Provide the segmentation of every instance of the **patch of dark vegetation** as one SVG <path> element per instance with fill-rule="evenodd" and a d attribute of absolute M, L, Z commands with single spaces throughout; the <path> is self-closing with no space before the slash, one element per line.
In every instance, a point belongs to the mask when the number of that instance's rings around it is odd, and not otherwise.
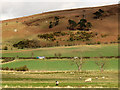
<path fill-rule="evenodd" d="M 29 70 L 27 66 L 26 65 L 19 67 L 15 68 L 3 67 L 2 66 L 2 70 L 9 70 L 22 71 L 28 71 Z"/>
<path fill-rule="evenodd" d="M 59 31 L 60 32 L 56 32 L 47 34 L 38 35 L 39 38 L 45 39 L 51 41 L 55 41 L 57 39 L 54 37 L 63 36 L 67 35 L 67 33 Z"/>
<path fill-rule="evenodd" d="M 2 50 L 8 50 L 8 47 L 6 46 L 2 48 L 4 49 Z"/>
<path fill-rule="evenodd" d="M 17 42 L 19 43 L 13 44 L 13 47 L 20 49 L 29 48 L 37 48 L 41 47 L 40 44 L 41 43 L 37 40 L 30 40 L 26 39 L 28 40 L 24 40 Z"/>
<path fill-rule="evenodd" d="M 96 36 L 96 34 L 92 32 L 87 32 L 83 31 L 85 32 L 77 32 L 77 34 L 71 34 L 69 38 L 69 41 L 88 41 L 92 39 L 92 38 Z"/>
<path fill-rule="evenodd" d="M 63 55 L 60 53 L 56 53 L 53 55 L 57 58 L 59 58 Z"/>
<path fill-rule="evenodd" d="M 60 17 L 56 16 L 54 17 L 54 21 L 51 21 L 49 25 L 49 28 L 53 28 L 53 27 L 58 25 L 59 23 L 59 18 Z"/>
<path fill-rule="evenodd" d="M 120 41 L 120 35 L 118 35 L 118 41 Z"/>
<path fill-rule="evenodd" d="M 9 57 L 11 58 L 4 58 L 2 61 L 2 63 L 9 62 L 15 60 L 15 58 L 13 57 Z"/>
<path fill-rule="evenodd" d="M 101 37 L 104 38 L 108 36 L 107 34 L 101 34 Z"/>
<path fill-rule="evenodd" d="M 86 43 L 86 45 L 95 45 L 97 43 L 95 42 L 88 42 L 90 43 Z"/>
<path fill-rule="evenodd" d="M 58 19 L 55 17 L 59 17 L 59 19 L 66 18 L 64 16 L 62 17 L 57 16 L 53 17 L 55 16 L 49 16 L 51 17 L 41 18 L 36 18 L 38 19 L 31 18 L 31 20 L 27 21 L 25 21 L 21 24 L 24 24 L 28 26 L 40 26 L 40 22 L 43 22 L 50 19 Z M 57 24 L 58 24 L 58 20 L 54 23 Z"/>
<path fill-rule="evenodd" d="M 101 9 L 99 9 L 99 10 L 92 14 L 96 15 L 92 18 L 97 19 L 98 19 L 103 16 L 104 11 Z"/>
<path fill-rule="evenodd" d="M 90 30 L 92 26 L 91 22 L 87 22 L 87 20 L 85 19 L 79 19 L 81 20 L 77 23 L 73 20 L 68 19 L 70 20 L 68 20 L 69 26 L 67 28 L 70 30 L 76 30 L 85 31 L 89 31 Z"/>

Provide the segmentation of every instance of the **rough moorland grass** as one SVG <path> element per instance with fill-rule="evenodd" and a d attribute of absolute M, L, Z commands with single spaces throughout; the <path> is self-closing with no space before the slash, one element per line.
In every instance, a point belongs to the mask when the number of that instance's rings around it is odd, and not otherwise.
<path fill-rule="evenodd" d="M 17 60 L 14 62 L 7 63 L 2 65 L 2 67 L 7 67 L 12 68 L 19 67 L 24 65 L 28 65 L 26 66 L 30 69 L 28 70 L 38 70 L 53 71 L 57 71 L 62 70 L 60 71 L 69 70 L 77 70 L 77 66 L 76 65 L 73 61 L 74 60 L 67 59 L 69 60 L 60 59 L 62 60 L 51 60 L 53 59 L 43 60 L 36 59 L 34 60 L 24 60 L 18 59 L 20 60 Z M 95 64 L 95 60 L 98 60 L 96 59 L 87 59 L 83 60 L 86 62 L 83 64 L 83 66 L 82 70 L 99 70 L 99 67 Z M 102 59 L 106 61 L 105 70 L 118 70 L 118 59 L 112 58 L 114 59 Z"/>
<path fill-rule="evenodd" d="M 53 57 L 55 54 L 56 53 L 61 53 L 62 57 L 68 57 L 81 56 L 82 53 L 82 56 L 90 57 L 103 56 L 117 56 L 118 54 L 118 46 L 117 44 L 115 45 L 86 45 L 82 46 L 81 45 L 79 46 L 60 47 L 56 47 L 44 48 L 33 50 L 27 51 L 27 50 L 25 51 L 17 50 L 22 52 L 15 52 L 15 51 L 11 53 L 12 52 L 6 51 L 3 52 L 7 52 L 2 54 L 3 57 L 16 57 L 17 55 L 21 57 L 31 57 L 33 51 L 34 55 L 34 57 L 39 56 Z"/>

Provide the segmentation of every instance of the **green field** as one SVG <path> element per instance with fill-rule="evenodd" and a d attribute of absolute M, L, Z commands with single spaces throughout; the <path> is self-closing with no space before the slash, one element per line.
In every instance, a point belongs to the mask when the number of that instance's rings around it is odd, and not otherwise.
<path fill-rule="evenodd" d="M 84 46 L 82 45 L 76 46 L 60 47 L 53 47 L 47 48 L 33 49 L 35 50 L 30 49 L 20 50 L 15 50 L 17 49 L 13 50 L 3 51 L 2 56 L 5 57 L 16 57 L 18 55 L 20 57 L 31 57 L 33 52 L 34 56 L 34 57 L 39 56 L 54 57 L 55 55 L 55 53 L 61 53 L 62 58 L 63 57 L 67 57 L 82 56 L 80 55 L 88 57 L 104 56 L 118 56 L 118 45 L 116 44 L 109 44 L 107 45 L 84 45 Z"/>
<path fill-rule="evenodd" d="M 3 71 L 2 74 L 2 87 L 8 87 L 6 88 L 13 87 L 19 88 L 21 87 L 25 87 L 29 88 L 36 87 L 56 87 L 55 84 L 55 82 L 56 80 L 60 82 L 59 85 L 59 87 L 69 87 L 67 88 L 74 87 L 80 87 L 78 88 L 85 87 L 98 87 L 96 88 L 102 87 L 117 88 L 118 86 L 118 72 L 116 71 L 105 71 L 102 73 L 98 71 L 85 71 L 81 72 L 69 71 L 65 72 L 67 71 L 62 72 L 58 71 L 60 72 L 32 72 L 34 71 L 30 72 L 9 72 Z M 85 78 L 86 79 L 88 78 L 92 78 L 92 82 L 85 82 Z M 104 77 L 106 78 L 101 78 Z M 96 78 L 97 77 L 99 78 Z"/>
<path fill-rule="evenodd" d="M 77 70 L 77 66 L 76 65 L 73 61 L 68 59 L 69 60 L 63 60 L 65 59 L 61 60 L 63 59 L 58 60 L 54 60 L 50 59 L 46 60 L 41 60 L 37 59 L 33 60 L 22 60 L 20 59 L 13 62 L 4 64 L 3 63 L 2 67 L 7 67 L 12 68 L 19 67 L 25 65 L 30 69 L 28 70 L 38 70 L 53 71 L 57 71 L 72 70 Z M 83 64 L 83 68 L 81 69 L 86 70 L 99 70 L 99 67 L 95 64 L 95 60 L 98 60 L 96 59 L 92 59 L 88 60 L 90 59 L 86 60 L 88 59 L 84 60 L 86 62 Z M 103 59 L 106 60 L 106 64 L 105 69 L 108 70 L 118 70 L 118 59 L 114 59 L 115 58 L 111 59 Z"/>
<path fill-rule="evenodd" d="M 36 87 L 48 87 L 48 88 L 52 87 L 56 88 L 55 83 L 56 80 L 60 82 L 59 86 L 57 87 L 75 87 L 79 88 L 86 87 L 102 87 L 117 88 L 118 86 L 118 59 L 116 58 L 112 58 L 108 59 L 106 58 L 102 58 L 102 60 L 106 61 L 106 63 L 104 69 L 106 69 L 102 72 L 101 73 L 99 67 L 95 64 L 95 60 L 100 60 L 100 58 L 94 58 L 89 59 L 84 59 L 85 63 L 83 65 L 81 73 L 76 70 L 78 69 L 76 65 L 72 60 L 73 59 L 47 59 L 43 60 L 35 59 L 15 59 L 15 61 L 2 64 L 2 67 L 6 67 L 13 68 L 20 67 L 26 65 L 29 69 L 30 70 L 25 72 L 19 71 L 2 71 L 2 87 L 7 87 L 5 88 L 14 87 L 18 88 L 23 87 L 31 88 Z M 118 45 L 90 45 L 80 46 L 82 45 L 79 46 L 59 47 L 44 48 L 32 50 L 27 51 L 29 50 L 26 49 L 25 51 L 19 50 L 12 50 L 12 53 L 10 50 L 6 51 L 3 51 L 3 56 L 10 57 L 17 56 L 17 55 L 25 57 L 31 57 L 31 54 L 33 51 L 34 55 L 35 56 L 45 56 L 50 57 L 54 56 L 55 53 L 61 53 L 63 57 L 80 56 L 82 51 L 82 56 L 88 56 L 92 57 L 101 56 L 117 56 L 118 54 Z M 92 82 L 86 82 L 84 81 L 88 78 L 92 78 Z M 104 77 L 106 78 L 101 78 Z"/>

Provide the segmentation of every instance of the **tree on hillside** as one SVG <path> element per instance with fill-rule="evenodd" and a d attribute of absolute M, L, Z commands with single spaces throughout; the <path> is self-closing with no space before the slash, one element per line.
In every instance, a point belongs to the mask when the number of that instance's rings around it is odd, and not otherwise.
<path fill-rule="evenodd" d="M 49 27 L 50 28 L 54 27 L 53 26 L 51 21 Z"/>
<path fill-rule="evenodd" d="M 99 10 L 92 14 L 96 15 L 92 18 L 99 19 L 101 17 L 104 12 L 102 9 L 99 9 Z"/>
<path fill-rule="evenodd" d="M 99 19 L 100 15 L 101 16 L 103 15 L 98 11 L 94 12 L 96 13 L 92 13 L 96 16 L 94 16 L 95 19 Z"/>
<path fill-rule="evenodd" d="M 55 16 L 54 21 L 55 19 L 54 25 L 55 23 L 55 26 L 59 24 L 59 17 Z"/>
<path fill-rule="evenodd" d="M 84 30 L 86 28 L 86 24 L 87 20 L 85 19 L 81 19 L 79 23 L 78 21 L 78 29 L 80 30 Z"/>
<path fill-rule="evenodd" d="M 103 13 L 105 12 L 101 9 L 99 9 L 100 14 L 101 13 Z"/>
<path fill-rule="evenodd" d="M 71 30 L 74 30 L 77 25 L 75 21 L 69 19 L 68 21 L 69 25 L 69 27 L 67 27 Z"/>
<path fill-rule="evenodd" d="M 55 18 L 55 21 L 59 21 L 59 17 L 55 16 L 54 20 Z"/>
<path fill-rule="evenodd" d="M 92 27 L 92 24 L 89 22 L 87 22 L 86 27 L 88 30 Z"/>

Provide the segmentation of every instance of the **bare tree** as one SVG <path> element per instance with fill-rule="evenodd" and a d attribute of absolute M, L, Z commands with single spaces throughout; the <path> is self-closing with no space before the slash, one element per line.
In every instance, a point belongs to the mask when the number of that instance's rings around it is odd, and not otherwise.
<path fill-rule="evenodd" d="M 34 57 L 34 53 L 32 51 L 31 56 Z"/>
<path fill-rule="evenodd" d="M 82 71 L 82 67 L 85 62 L 82 57 L 78 58 L 74 58 L 73 61 L 76 65 L 77 67 L 79 72 Z"/>
<path fill-rule="evenodd" d="M 58 53 L 58 57 L 61 57 L 61 53 Z"/>
<path fill-rule="evenodd" d="M 107 62 L 105 61 L 107 60 L 100 59 L 98 60 L 96 60 L 95 63 L 99 68 L 101 72 L 103 72 Z"/>

